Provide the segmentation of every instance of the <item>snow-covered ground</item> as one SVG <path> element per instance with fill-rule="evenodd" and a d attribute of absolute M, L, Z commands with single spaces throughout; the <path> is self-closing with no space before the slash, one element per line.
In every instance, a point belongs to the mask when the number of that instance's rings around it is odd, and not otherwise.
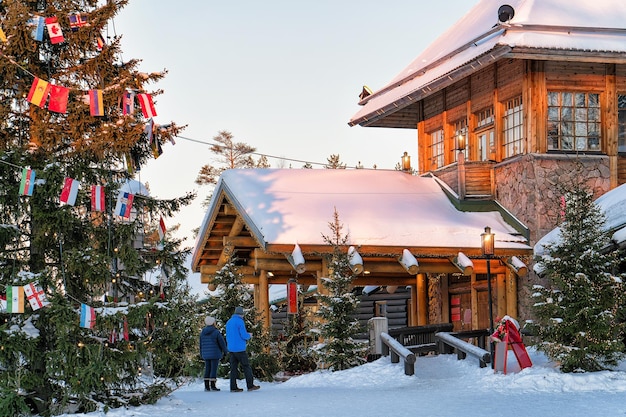
<path fill-rule="evenodd" d="M 540 353 L 531 348 L 529 352 L 533 362 L 533 367 L 507 374 L 496 374 L 489 368 L 479 368 L 477 361 L 469 358 L 459 362 L 454 354 L 417 358 L 414 376 L 405 376 L 402 363 L 394 364 L 386 357 L 353 369 L 336 372 L 320 371 L 293 378 L 285 382 L 260 383 L 262 389 L 252 392 L 230 393 L 226 379 L 217 380 L 221 392 L 204 392 L 201 379 L 182 387 L 154 405 L 108 411 L 106 417 L 159 417 L 182 416 L 187 417 L 214 416 L 225 417 L 292 416 L 296 417 L 319 416 L 462 416 L 466 417 L 499 416 L 531 417 L 574 416 L 599 417 L 626 416 L 626 362 L 615 371 L 580 374 L 562 374 Z M 515 359 L 511 352 L 508 366 L 515 368 Z M 104 416 L 103 411 L 78 416 Z"/>

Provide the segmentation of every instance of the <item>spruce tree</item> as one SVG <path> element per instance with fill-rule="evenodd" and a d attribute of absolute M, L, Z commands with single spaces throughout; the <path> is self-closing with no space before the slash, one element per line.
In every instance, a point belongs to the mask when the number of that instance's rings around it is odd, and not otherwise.
<path fill-rule="evenodd" d="M 353 338 L 360 330 L 359 322 L 356 316 L 359 301 L 352 289 L 352 283 L 355 277 L 350 267 L 348 255 L 346 250 L 349 236 L 343 234 L 343 224 L 339 221 L 339 213 L 335 210 L 332 222 L 329 222 L 330 235 L 322 235 L 325 242 L 332 247 L 332 252 L 326 256 L 329 273 L 328 277 L 323 278 L 323 285 L 325 289 L 318 292 L 319 307 L 318 314 L 321 319 L 320 328 L 320 334 L 323 340 L 323 345 L 320 352 L 321 358 L 331 370 L 335 371 L 348 369 L 364 363 L 364 347 Z"/>
<path fill-rule="evenodd" d="M 560 238 L 546 246 L 544 255 L 536 259 L 550 285 L 546 287 L 539 285 L 534 286 L 534 311 L 537 318 L 534 326 L 541 341 L 539 347 L 566 372 L 597 371 L 615 366 L 624 348 L 623 337 L 624 288 L 621 277 L 616 276 L 618 259 L 616 252 L 612 252 L 609 237 L 604 230 L 605 218 L 601 210 L 593 201 L 591 193 L 578 186 L 564 193 L 561 210 Z"/>
<path fill-rule="evenodd" d="M 31 285 L 48 304 L 40 308 L 22 301 L 23 313 L 0 312 L 0 415 L 22 415 L 26 409 L 48 415 L 76 411 L 86 411 L 154 401 L 171 389 L 171 382 L 193 366 L 196 338 L 193 297 L 189 296 L 184 261 L 190 251 L 180 249 L 181 241 L 166 233 L 162 240 L 159 234 L 159 218 L 168 218 L 194 198 L 192 194 L 169 200 L 156 200 L 134 177 L 136 170 L 159 154 L 180 128 L 173 123 L 156 125 L 149 105 L 144 116 L 139 107 L 161 93 L 147 88 L 165 74 L 139 72 L 137 60 L 121 61 L 120 37 L 103 38 L 105 27 L 128 1 L 124 0 L 101 2 L 91 0 L 37 1 L 16 0 L 0 2 L 1 26 L 7 40 L 0 45 L 0 190 L 4 197 L 0 203 L 0 294 L 12 294 Z M 81 309 L 94 308 L 97 320 L 92 328 L 80 327 Z M 92 195 L 92 186 L 103 186 L 105 206 L 92 205 Z M 62 196 L 66 185 L 69 197 L 66 203 Z M 74 201 L 74 181 L 80 184 Z M 123 199 L 125 190 L 135 200 Z M 133 207 L 128 214 L 122 207 Z"/>

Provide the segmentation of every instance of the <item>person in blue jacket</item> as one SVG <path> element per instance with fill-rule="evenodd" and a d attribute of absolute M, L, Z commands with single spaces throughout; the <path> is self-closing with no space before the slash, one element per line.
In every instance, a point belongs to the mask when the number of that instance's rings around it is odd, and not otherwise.
<path fill-rule="evenodd" d="M 215 318 L 208 316 L 205 319 L 206 326 L 201 331 L 199 344 L 200 348 L 200 354 L 205 363 L 204 379 L 205 391 L 220 391 L 216 384 L 219 361 L 228 350 L 224 338 L 219 330 L 215 326 Z"/>
<path fill-rule="evenodd" d="M 260 387 L 254 384 L 254 379 L 248 356 L 246 351 L 247 341 L 251 338 L 251 334 L 247 332 L 243 318 L 244 312 L 243 307 L 240 306 L 235 309 L 234 315 L 226 322 L 226 338 L 230 355 L 230 388 L 231 392 L 240 392 L 244 390 L 237 387 L 237 380 L 239 373 L 239 364 L 241 364 L 244 374 L 248 391 L 258 390 Z"/>

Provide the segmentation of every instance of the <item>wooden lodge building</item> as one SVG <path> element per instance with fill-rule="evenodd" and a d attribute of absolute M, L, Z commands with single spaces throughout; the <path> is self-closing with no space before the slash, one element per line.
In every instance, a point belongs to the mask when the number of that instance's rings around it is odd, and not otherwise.
<path fill-rule="evenodd" d="M 517 0 L 508 1 L 482 0 L 384 87 L 374 92 L 364 87 L 360 103 L 362 107 L 350 120 L 348 124 L 369 127 L 415 129 L 417 134 L 418 175 L 434 175 L 452 189 L 461 201 L 495 200 L 529 228 L 531 246 L 555 227 L 559 208 L 559 184 L 584 183 L 597 197 L 626 182 L 626 3 L 621 0 L 543 0 L 539 1 Z M 531 273 L 528 278 L 518 284 L 519 318 L 525 319 L 530 317 L 530 284 L 538 278 Z"/>
<path fill-rule="evenodd" d="M 221 177 L 198 235 L 191 268 L 200 273 L 202 282 L 210 284 L 212 276 L 234 253 L 247 282 L 254 285 L 256 305 L 267 327 L 270 323 L 268 286 L 294 280 L 303 285 L 317 285 L 320 292 L 329 270 L 322 256 L 332 250 L 323 240 L 335 209 L 363 263 L 356 266 L 355 286 L 404 286 L 410 290 L 407 325 L 453 323 L 457 330 L 489 328 L 487 262 L 481 251 L 481 235 L 487 225 L 495 234 L 495 256 L 489 260 L 494 318 L 508 314 L 521 320 L 529 317 L 530 283 L 536 279 L 530 268 L 533 244 L 555 227 L 560 201 L 559 184 L 583 179 L 598 197 L 626 181 L 626 4 L 621 0 L 570 1 L 566 0 L 509 0 L 506 8 L 501 1 L 482 0 L 386 86 L 374 92 L 364 87 L 359 110 L 348 123 L 354 126 L 415 129 L 417 137 L 417 176 L 398 171 L 366 170 L 305 170 L 255 169 L 226 171 Z"/>

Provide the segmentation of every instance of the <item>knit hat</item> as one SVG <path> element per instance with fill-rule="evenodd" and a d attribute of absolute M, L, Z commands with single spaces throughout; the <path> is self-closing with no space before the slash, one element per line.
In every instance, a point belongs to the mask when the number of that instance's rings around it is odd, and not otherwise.
<path fill-rule="evenodd" d="M 205 324 L 208 326 L 214 325 L 216 320 L 215 319 L 214 317 L 208 316 L 205 319 Z"/>
<path fill-rule="evenodd" d="M 239 306 L 235 308 L 234 314 L 242 316 L 244 315 L 244 311 L 243 307 Z"/>

